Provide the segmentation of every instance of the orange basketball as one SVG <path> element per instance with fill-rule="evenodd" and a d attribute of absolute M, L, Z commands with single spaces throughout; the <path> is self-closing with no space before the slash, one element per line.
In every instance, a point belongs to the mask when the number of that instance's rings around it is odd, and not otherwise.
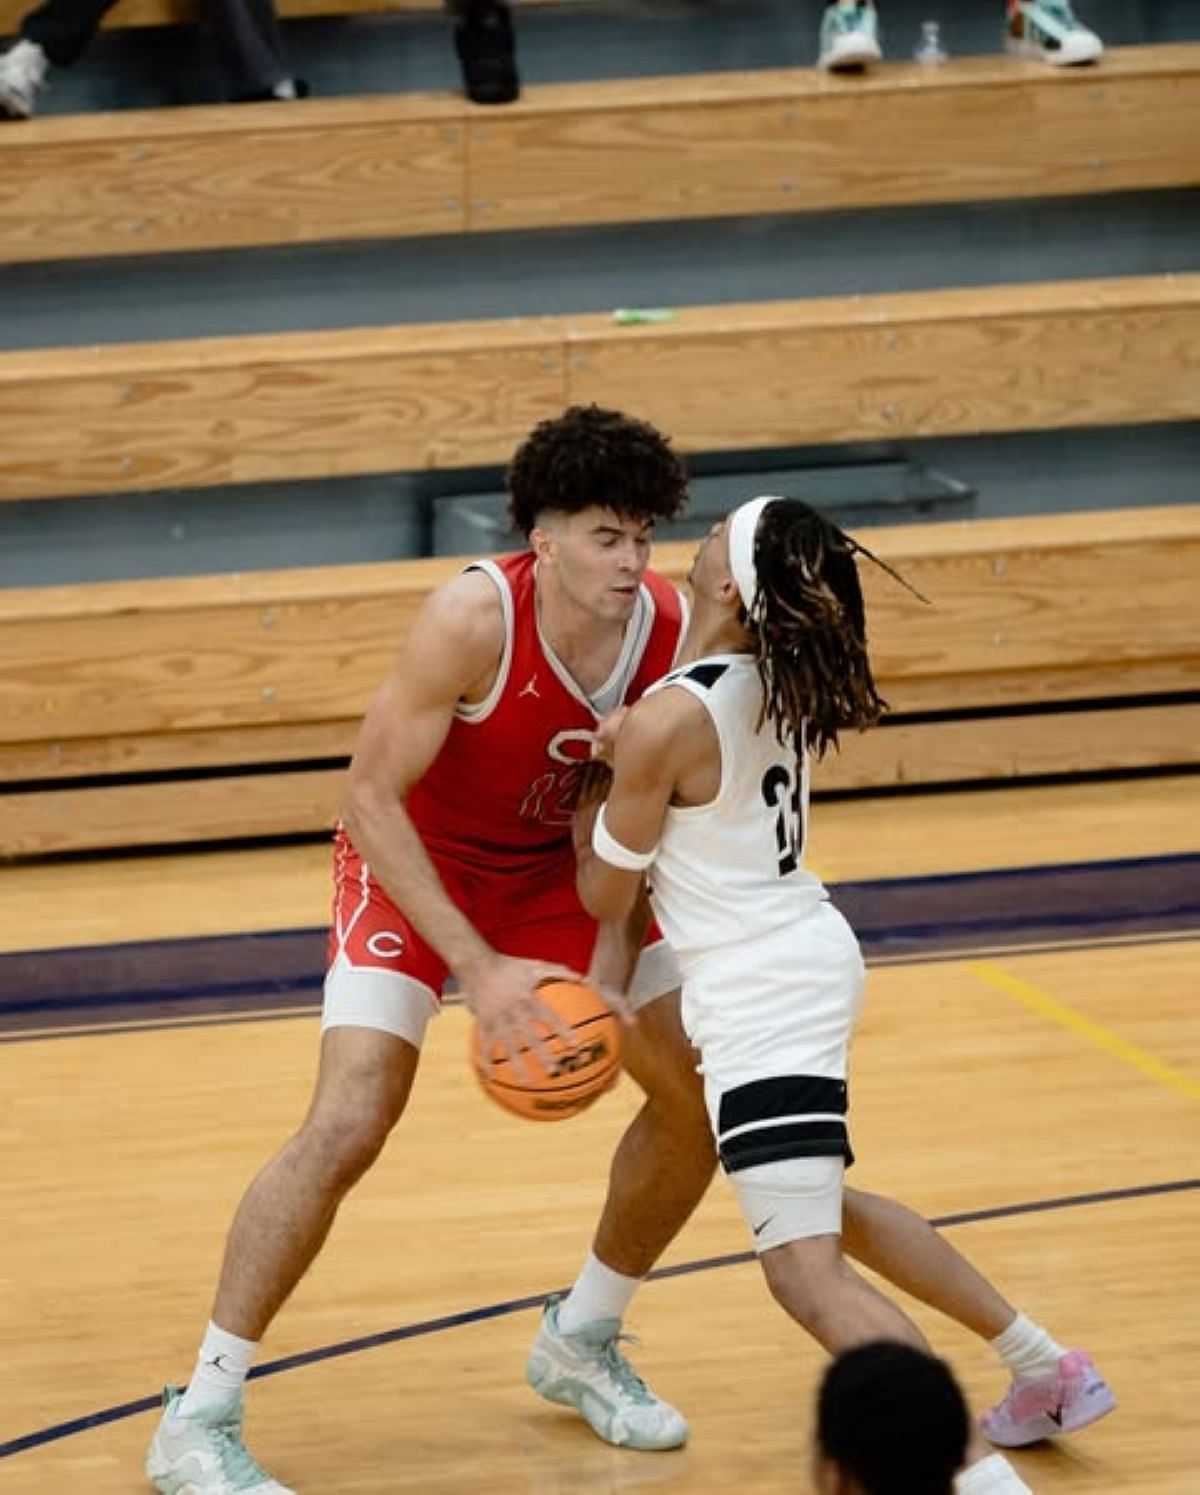
<path fill-rule="evenodd" d="M 481 1046 L 478 1023 L 472 1025 L 470 1040 L 471 1061 L 485 1093 L 500 1107 L 524 1119 L 536 1121 L 557 1121 L 577 1116 L 617 1081 L 620 1061 L 621 1024 L 596 991 L 585 984 L 565 980 L 546 983 L 539 988 L 539 997 L 557 1012 L 574 1033 L 573 1042 L 568 1048 L 555 1034 L 547 1037 L 546 1046 L 554 1061 L 549 1073 L 532 1050 L 521 1051 L 527 1074 L 521 1077 L 508 1057 L 499 1057 L 489 1070 Z"/>

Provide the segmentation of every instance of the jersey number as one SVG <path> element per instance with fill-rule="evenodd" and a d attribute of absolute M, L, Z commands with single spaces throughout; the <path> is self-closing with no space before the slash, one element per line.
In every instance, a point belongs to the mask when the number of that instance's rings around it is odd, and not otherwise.
<path fill-rule="evenodd" d="M 775 826 L 779 877 L 785 876 L 797 870 L 803 848 L 803 824 L 801 808 L 801 788 L 799 774 L 794 779 L 784 766 L 776 765 L 763 777 L 761 788 L 763 799 L 767 806 L 776 810 Z"/>
<path fill-rule="evenodd" d="M 571 823 L 578 799 L 581 777 L 581 764 L 573 763 L 564 769 L 549 770 L 534 781 L 526 792 L 519 812 L 522 819 L 535 821 L 546 825 L 565 826 Z"/>

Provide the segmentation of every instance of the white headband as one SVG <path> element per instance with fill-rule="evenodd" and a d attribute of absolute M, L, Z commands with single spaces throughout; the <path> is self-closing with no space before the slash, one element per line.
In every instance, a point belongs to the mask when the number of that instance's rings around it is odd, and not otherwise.
<path fill-rule="evenodd" d="M 768 505 L 779 500 L 777 495 L 756 497 L 741 505 L 731 514 L 728 527 L 728 538 L 730 570 L 747 613 L 753 617 L 758 589 L 758 578 L 754 558 L 756 532 L 762 512 Z"/>

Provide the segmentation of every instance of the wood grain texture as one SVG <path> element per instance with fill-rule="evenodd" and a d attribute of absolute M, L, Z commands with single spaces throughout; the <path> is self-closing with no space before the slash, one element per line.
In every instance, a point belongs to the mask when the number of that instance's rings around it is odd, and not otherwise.
<path fill-rule="evenodd" d="M 1115 49 L 1097 72 L 1063 75 L 1006 57 L 956 59 L 941 69 L 891 63 L 862 78 L 820 74 L 810 69 L 717 74 L 703 78 L 632 80 L 626 84 L 559 85 L 531 91 L 514 109 L 469 124 L 470 225 L 482 229 L 707 217 L 941 201 L 1057 195 L 1192 184 L 1200 173 L 1200 47 L 1182 46 Z M 1038 140 L 1036 151 L 1014 148 L 1016 139 Z"/>
<path fill-rule="evenodd" d="M 343 775 L 336 761 L 351 752 L 356 724 L 423 597 L 462 563 L 446 560 L 0 592 L 0 784 L 0 855 L 25 857 L 111 847 L 318 832 L 332 824 Z M 868 530 L 862 540 L 901 570 L 934 604 L 925 607 L 876 568 L 864 567 L 879 685 L 897 713 L 937 713 L 851 739 L 819 769 L 817 787 L 831 790 L 1193 765 L 1200 759 L 1200 713 L 1181 699 L 1197 682 L 1200 594 L 1194 584 L 1200 547 L 1200 506 Z M 656 559 L 665 574 L 682 579 L 694 546 L 663 545 Z"/>
<path fill-rule="evenodd" d="M 1 1437 L 12 1437 L 137 1399 L 192 1365 L 227 1222 L 243 1186 L 300 1119 L 311 1083 L 317 1035 L 312 1017 L 249 1026 L 223 1025 L 17 1044 L 3 1051 L 15 1101 L 3 1115 L 5 1232 L 0 1243 L 0 1291 L 12 1341 Z M 734 1488 L 786 1495 L 805 1489 L 812 1400 L 824 1358 L 773 1303 L 751 1263 L 646 1284 L 628 1314 L 636 1364 L 694 1423 L 689 1449 L 652 1458 L 603 1446 L 566 1414 L 534 1400 L 520 1377 L 537 1310 L 506 1314 L 313 1364 L 251 1384 L 249 1443 L 266 1467 L 298 1487 L 366 1495 L 413 1491 L 453 1495 L 485 1486 L 500 1495 L 602 1495 L 646 1489 L 717 1495 Z M 855 1182 L 940 1216 L 1151 1184 L 1194 1175 L 1197 1107 L 987 987 L 964 961 L 873 970 L 854 1057 Z M 431 1031 L 414 1100 L 391 1146 L 349 1198 L 324 1253 L 265 1341 L 264 1361 L 551 1291 L 574 1276 L 600 1205 L 610 1152 L 638 1102 L 629 1082 L 569 1126 L 530 1129 L 491 1110 L 466 1071 L 467 1014 L 452 1008 Z M 1016 1304 L 1065 1342 L 1087 1344 L 1122 1400 L 1118 1414 L 1060 1445 L 1013 1455 L 1038 1495 L 1192 1495 L 1195 1450 L 1189 1419 L 1160 1416 L 1162 1376 L 1190 1393 L 1200 1312 L 1192 1289 L 1200 1215 L 1192 1192 L 1023 1214 L 951 1228 L 950 1237 Z M 1200 1061 L 1193 942 L 1005 957 L 1004 968 L 1113 1032 L 1193 1071 Z M 152 1415 L 91 1427 L 0 1463 L 0 1490 L 125 1495 L 137 1485 Z M 748 1249 L 729 1185 L 717 1181 L 665 1261 L 679 1266 Z M 913 1309 L 938 1351 L 950 1357 L 977 1409 L 998 1397 L 1006 1381 L 988 1347 L 926 1309 Z M 105 1353 L 129 1319 L 131 1300 L 138 1304 L 139 1342 L 128 1356 Z M 1047 862 L 1059 848 L 1026 820 L 1026 855 Z M 206 878 L 200 870 L 181 904 L 203 907 Z M 878 837 L 875 873 L 888 875 L 887 840 Z M 917 839 L 890 823 L 890 843 Z"/>
<path fill-rule="evenodd" d="M 533 424 L 571 401 L 633 409 L 669 431 L 684 451 L 704 451 L 1190 419 L 1200 415 L 1200 273 L 690 308 L 665 325 L 617 327 L 605 316 L 566 316 L 190 340 L 0 354 L 0 426 L 7 435 L 0 471 L 0 499 L 45 498 L 504 462 Z"/>
<path fill-rule="evenodd" d="M 0 592 L 0 743 L 53 743 L 76 738 L 116 737 L 349 721 L 360 714 L 427 591 L 459 570 L 461 559 L 436 560 Z M 989 677 L 1065 680 L 1094 666 L 1107 691 L 1147 695 L 1139 676 L 1143 667 L 1158 669 L 1155 684 L 1194 682 L 1200 601 L 1193 583 L 1200 546 L 1200 505 L 866 530 L 863 541 L 896 564 L 934 604 L 927 608 L 871 566 L 864 567 L 880 679 L 896 710 L 933 709 L 935 682 L 943 682 L 942 710 L 996 704 Z M 695 546 L 662 545 L 655 560 L 666 575 L 682 580 Z M 910 684 L 924 687 L 915 700 L 905 693 Z M 1051 700 L 1072 695 L 1068 683 Z"/>
<path fill-rule="evenodd" d="M 362 716 L 343 721 L 299 722 L 187 732 L 148 733 L 0 743 L 0 784 L 145 774 L 179 769 L 297 763 L 343 758 L 352 752 Z"/>
<path fill-rule="evenodd" d="M 400 222 L 408 235 L 461 232 L 466 223 L 462 112 L 453 102 L 419 95 L 379 104 L 367 99 L 351 110 L 343 101 L 316 101 L 281 122 L 278 103 L 84 117 L 91 127 L 80 131 L 76 118 L 34 120 L 0 142 L 0 260 L 20 262 L 391 236 Z"/>
<path fill-rule="evenodd" d="M 1061 713 L 969 718 L 910 724 L 899 722 L 878 730 L 845 738 L 839 753 L 818 765 L 813 776 L 817 792 L 927 784 L 944 786 L 973 781 L 1001 782 L 1019 778 L 1200 764 L 1200 705 L 1170 705 L 1091 710 L 1082 708 Z"/>
<path fill-rule="evenodd" d="M 135 111 L 35 119 L 0 135 L 0 260 L 18 261 L 527 228 L 1180 187 L 1200 181 L 1200 45 L 1114 49 L 1098 70 L 1063 73 L 1006 57 L 956 59 L 939 70 L 891 63 L 864 79 L 843 79 L 797 68 L 530 87 L 519 102 L 500 111 L 481 111 L 455 95 L 426 93 L 268 105 Z M 1014 148 L 1014 138 L 1038 141 L 1037 150 Z M 335 0 L 312 0 L 313 9 L 340 8 Z"/>
<path fill-rule="evenodd" d="M 345 773 L 331 770 L 283 771 L 254 775 L 230 773 L 215 777 L 82 788 L 59 786 L 52 791 L 0 792 L 0 857 L 20 858 L 105 849 L 195 844 L 331 832 L 337 817 Z"/>
<path fill-rule="evenodd" d="M 1200 705 L 1070 711 L 1062 714 L 969 719 L 894 726 L 845 739 L 841 752 L 826 759 L 814 771 L 814 793 L 927 785 L 940 787 L 985 781 L 995 783 L 1047 775 L 1200 765 Z M 196 844 L 328 832 L 334 824 L 346 776 L 342 768 L 294 770 L 283 753 L 277 770 L 248 776 L 234 768 L 219 776 L 74 787 L 68 780 L 49 789 L 0 792 L 0 857 L 19 858 L 126 848 Z M 173 745 L 167 738 L 160 743 L 163 757 Z"/>
<path fill-rule="evenodd" d="M 684 450 L 733 450 L 906 437 L 1067 428 L 1193 418 L 1200 414 L 1200 275 L 1015 286 L 832 300 L 682 309 L 670 324 L 619 328 L 604 318 L 577 319 L 570 332 L 569 389 L 572 400 L 624 405 L 668 430 Z"/>
<path fill-rule="evenodd" d="M 24 436 L 9 446 L 0 471 L 0 494 L 11 498 L 183 488 L 417 468 L 457 467 L 495 460 L 512 449 L 537 421 L 561 411 L 565 394 L 561 330 L 551 321 L 511 319 L 503 322 L 320 332 L 16 354 L 0 359 L 0 428 Z"/>

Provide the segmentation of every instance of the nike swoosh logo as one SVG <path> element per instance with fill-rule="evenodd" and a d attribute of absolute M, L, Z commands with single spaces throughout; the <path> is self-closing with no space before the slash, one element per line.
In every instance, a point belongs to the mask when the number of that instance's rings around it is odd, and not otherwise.
<path fill-rule="evenodd" d="M 775 1219 L 774 1214 L 753 1228 L 753 1235 L 757 1238 Z"/>

